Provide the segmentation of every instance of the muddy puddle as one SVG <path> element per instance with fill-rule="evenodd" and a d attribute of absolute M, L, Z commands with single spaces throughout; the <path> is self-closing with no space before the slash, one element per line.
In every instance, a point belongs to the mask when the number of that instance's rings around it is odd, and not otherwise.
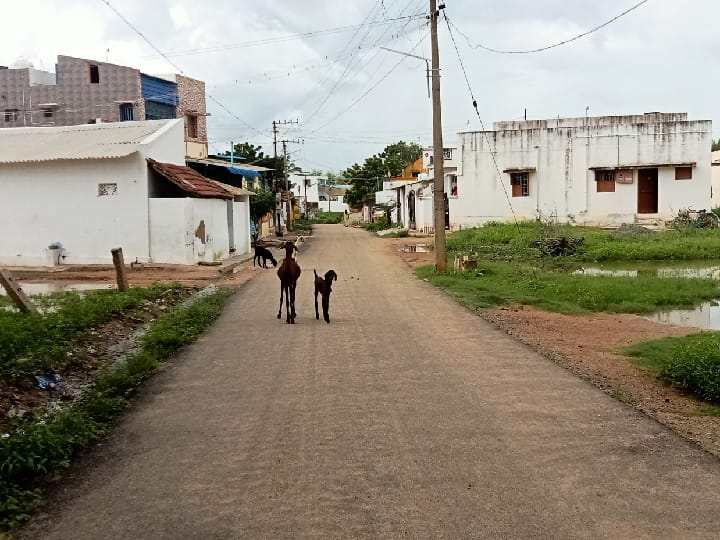
<path fill-rule="evenodd" d="M 681 266 L 674 267 L 660 266 L 643 266 L 635 268 L 628 268 L 595 266 L 583 267 L 569 272 L 574 275 L 600 276 L 623 277 L 636 277 L 643 276 L 665 278 L 682 278 L 713 279 L 720 280 L 720 265 L 702 266 L 697 267 Z"/>
<path fill-rule="evenodd" d="M 66 281 L 44 282 L 26 282 L 20 281 L 19 283 L 24 293 L 30 296 L 60 292 L 75 291 L 81 291 L 107 289 L 115 288 L 115 285 L 111 283 L 65 282 Z M 5 295 L 7 294 L 4 288 L 0 286 L 0 295 Z"/>
<path fill-rule="evenodd" d="M 704 330 L 720 330 L 720 304 L 717 301 L 704 303 L 694 309 L 680 310 L 674 310 L 659 312 L 646 316 L 647 319 L 660 323 L 696 328 Z"/>
<path fill-rule="evenodd" d="M 402 246 L 400 250 L 405 253 L 429 253 L 430 249 L 429 245 L 425 244 L 408 244 Z"/>

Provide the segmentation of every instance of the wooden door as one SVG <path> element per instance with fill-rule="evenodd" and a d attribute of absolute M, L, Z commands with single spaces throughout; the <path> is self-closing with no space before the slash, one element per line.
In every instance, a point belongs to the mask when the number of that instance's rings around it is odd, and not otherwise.
<path fill-rule="evenodd" d="M 658 212 L 658 168 L 650 169 L 638 169 L 638 214 L 654 214 Z"/>

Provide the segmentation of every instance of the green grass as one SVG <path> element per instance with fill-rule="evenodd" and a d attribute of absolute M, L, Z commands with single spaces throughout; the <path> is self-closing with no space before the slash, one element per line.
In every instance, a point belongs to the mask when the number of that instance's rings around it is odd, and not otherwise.
<path fill-rule="evenodd" d="M 44 314 L 30 314 L 0 310 L 0 376 L 14 379 L 31 376 L 41 369 L 62 367 L 68 360 L 68 352 L 87 335 L 88 330 L 107 321 L 116 314 L 133 308 L 146 301 L 151 301 L 170 292 L 180 293 L 179 286 L 158 286 L 147 288 L 132 288 L 124 293 L 114 290 L 89 291 L 81 294 L 71 292 L 40 296 L 34 301 L 46 310 Z"/>
<path fill-rule="evenodd" d="M 27 519 L 34 508 L 41 502 L 44 479 L 53 472 L 68 466 L 71 458 L 77 451 L 90 445 L 106 435 L 117 417 L 127 406 L 129 398 L 141 382 L 150 376 L 160 364 L 180 348 L 196 339 L 219 315 L 229 292 L 218 291 L 197 299 L 190 304 L 173 310 L 156 321 L 140 340 L 140 348 L 125 363 L 98 374 L 94 385 L 84 393 L 82 398 L 67 408 L 55 412 L 27 414 L 13 426 L 7 437 L 0 438 L 0 528 L 8 530 Z"/>
<path fill-rule="evenodd" d="M 622 352 L 634 358 L 637 363 L 671 385 L 711 403 L 720 404 L 720 332 L 703 332 L 682 337 L 674 337 L 640 343 L 624 348 Z"/>
<path fill-rule="evenodd" d="M 329 212 L 320 210 L 314 219 L 309 221 L 310 223 L 319 224 L 337 224 L 342 222 L 344 216 L 344 212 Z"/>
<path fill-rule="evenodd" d="M 648 313 L 660 310 L 691 307 L 703 301 L 720 297 L 720 283 L 707 279 L 659 278 L 652 276 L 623 277 L 570 275 L 561 271 L 538 270 L 519 263 L 491 262 L 479 262 L 479 276 L 473 273 L 459 274 L 438 274 L 432 266 L 425 266 L 415 270 L 418 276 L 445 290 L 463 304 L 471 308 L 485 308 L 510 303 L 527 304 L 551 311 L 569 314 L 580 314 L 598 312 L 623 313 Z"/>
<path fill-rule="evenodd" d="M 571 259 L 580 262 L 696 260 L 710 260 L 720 258 L 720 229 L 706 229 L 688 228 L 646 233 L 615 231 L 565 225 L 547 225 L 533 220 L 516 224 L 489 223 L 480 228 L 462 230 L 449 235 L 447 245 L 449 251 L 476 252 L 487 258 L 503 259 L 534 258 L 540 255 L 534 244 L 543 238 L 563 236 L 586 239 Z"/>

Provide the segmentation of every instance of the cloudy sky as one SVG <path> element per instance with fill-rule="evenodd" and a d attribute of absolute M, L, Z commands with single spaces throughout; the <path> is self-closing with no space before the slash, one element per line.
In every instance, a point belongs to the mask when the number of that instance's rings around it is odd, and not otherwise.
<path fill-rule="evenodd" d="M 430 40 L 425 18 L 430 2 L 421 0 L 131 0 L 0 0 L 4 24 L 0 37 L 0 64 L 11 65 L 23 57 L 37 68 L 53 71 L 56 55 L 64 54 L 136 67 L 148 73 L 181 72 L 207 82 L 210 152 L 229 149 L 229 141 L 252 141 L 272 153 L 272 120 L 299 120 L 282 128 L 281 138 L 303 141 L 287 145 L 303 169 L 342 170 L 400 139 L 431 145 L 431 103 L 427 96 L 425 62 L 379 48 L 384 47 L 430 58 Z M 713 58 L 720 50 L 717 22 L 720 18 L 720 3 L 716 0 L 649 0 L 630 13 L 590 35 L 551 50 L 529 54 L 505 54 L 486 51 L 479 46 L 502 50 L 530 50 L 566 40 L 600 25 L 637 4 L 640 0 L 446 0 L 446 14 L 483 121 L 488 128 L 494 121 L 516 119 L 557 117 L 593 115 L 634 114 L 653 111 L 688 112 L 692 119 L 713 119 L 716 139 L 720 134 L 717 92 L 720 76 Z M 451 146 L 459 130 L 481 129 L 446 21 L 440 27 L 444 145 Z M 164 59 L 141 35 L 166 55 Z M 135 28 L 128 26 L 112 7 Z"/>

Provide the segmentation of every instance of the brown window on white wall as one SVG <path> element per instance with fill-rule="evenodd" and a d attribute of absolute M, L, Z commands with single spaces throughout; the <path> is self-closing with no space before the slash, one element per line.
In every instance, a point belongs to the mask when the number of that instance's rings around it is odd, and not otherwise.
<path fill-rule="evenodd" d="M 512 197 L 524 197 L 529 196 L 529 172 L 519 172 L 517 173 L 511 173 Z"/>
<path fill-rule="evenodd" d="M 692 179 L 692 167 L 688 166 L 683 166 L 679 167 L 675 167 L 675 180 L 687 180 Z"/>
<path fill-rule="evenodd" d="M 90 82 L 91 84 L 95 84 L 99 83 L 99 66 L 97 65 L 90 65 L 89 68 L 89 72 Z"/>
<path fill-rule="evenodd" d="M 596 188 L 596 192 L 615 192 L 615 170 L 596 170 L 595 173 Z"/>

